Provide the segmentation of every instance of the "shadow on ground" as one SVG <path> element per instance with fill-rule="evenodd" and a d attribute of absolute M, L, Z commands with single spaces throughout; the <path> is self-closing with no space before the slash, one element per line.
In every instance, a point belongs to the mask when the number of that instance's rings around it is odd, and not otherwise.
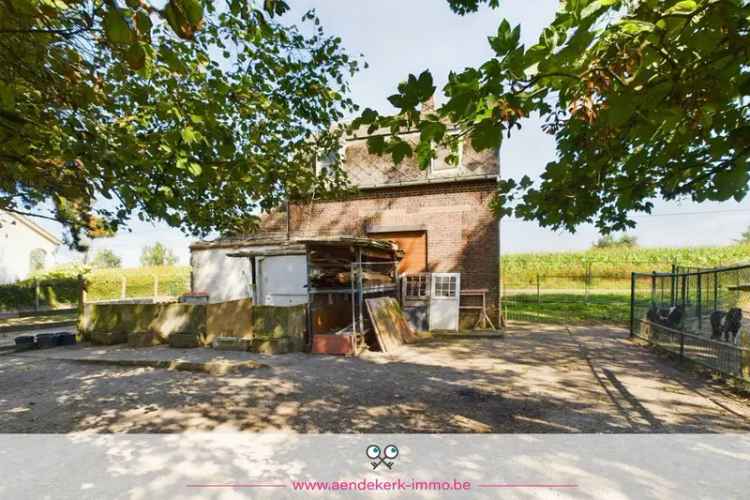
<path fill-rule="evenodd" d="M 503 340 L 479 339 L 440 341 L 405 347 L 392 354 L 370 353 L 360 358 L 349 358 L 295 354 L 270 358 L 271 368 L 222 377 L 147 368 L 120 368 L 83 365 L 65 361 L 14 356 L 0 356 L 0 428 L 4 432 L 170 432 L 224 430 L 354 433 L 471 432 L 528 433 L 736 432 L 750 430 L 747 402 L 734 399 L 696 376 L 679 370 L 650 351 L 628 343 L 625 332 L 612 328 L 534 328 L 513 328 Z"/>

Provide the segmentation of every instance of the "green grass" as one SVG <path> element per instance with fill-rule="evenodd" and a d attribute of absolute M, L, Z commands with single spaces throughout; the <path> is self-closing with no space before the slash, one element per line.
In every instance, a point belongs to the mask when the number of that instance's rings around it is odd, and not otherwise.
<path fill-rule="evenodd" d="M 630 294 L 612 293 L 592 294 L 587 298 L 579 294 L 560 294 L 544 294 L 538 298 L 536 294 L 523 294 L 506 297 L 503 302 L 507 320 L 518 320 L 558 323 L 571 322 L 604 321 L 625 324 L 629 320 L 630 310 Z"/>
<path fill-rule="evenodd" d="M 154 283 L 158 278 L 158 296 L 178 296 L 190 290 L 190 266 L 160 266 L 158 267 L 148 267 L 113 269 L 96 269 L 87 275 L 88 286 L 87 295 L 87 301 L 121 299 L 123 279 L 125 283 L 125 298 L 134 298 L 152 297 L 154 293 Z"/>
<path fill-rule="evenodd" d="M 750 261 L 750 244 L 737 244 L 721 247 L 665 248 L 619 248 L 578 252 L 538 253 L 512 254 L 503 255 L 502 268 L 504 295 L 503 302 L 507 319 L 546 322 L 569 322 L 606 321 L 623 324 L 629 320 L 630 306 L 631 273 L 670 272 L 673 264 L 694 267 L 720 267 Z M 649 301 L 650 282 L 649 278 L 638 283 L 639 299 Z M 537 298 L 537 286 L 540 292 Z"/>
<path fill-rule="evenodd" d="M 709 267 L 725 266 L 750 261 L 750 244 L 736 244 L 721 247 L 649 248 L 616 248 L 604 250 L 591 250 L 579 252 L 531 253 L 505 254 L 502 259 L 502 269 L 505 286 L 515 288 L 536 286 L 537 274 L 547 280 L 549 287 L 565 288 L 569 285 L 577 285 L 587 274 L 589 268 L 594 279 L 593 288 L 623 288 L 623 283 L 629 282 L 631 272 L 669 272 L 673 263 L 684 266 Z"/>

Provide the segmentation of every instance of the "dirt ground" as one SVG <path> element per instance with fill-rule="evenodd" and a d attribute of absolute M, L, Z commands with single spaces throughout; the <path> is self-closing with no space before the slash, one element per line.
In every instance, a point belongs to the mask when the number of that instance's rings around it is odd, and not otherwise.
<path fill-rule="evenodd" d="M 750 432 L 750 403 L 723 388 L 628 340 L 625 330 L 603 327 L 533 327 L 513 326 L 503 339 L 439 340 L 403 347 L 393 354 L 372 353 L 356 358 L 294 354 L 279 356 L 254 356 L 270 367 L 222 377 L 161 369 L 91 365 L 24 354 L 0 355 L 0 432 L 61 433 L 76 431 L 117 432 L 169 432 L 222 430 L 322 432 L 490 432 L 515 433 L 584 432 L 593 433 Z"/>

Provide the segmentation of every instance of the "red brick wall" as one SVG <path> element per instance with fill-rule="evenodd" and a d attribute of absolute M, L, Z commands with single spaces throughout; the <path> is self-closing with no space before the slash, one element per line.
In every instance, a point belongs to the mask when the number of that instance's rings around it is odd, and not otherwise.
<path fill-rule="evenodd" d="M 398 227 L 423 227 L 427 232 L 428 270 L 435 272 L 462 272 L 462 288 L 487 288 L 491 290 L 488 303 L 492 308 L 491 318 L 495 321 L 497 317 L 499 271 L 498 222 L 489 206 L 496 187 L 494 179 L 474 182 L 379 189 L 367 191 L 344 201 L 333 201 L 291 206 L 291 238 L 327 235 L 366 235 L 368 226 L 389 227 L 396 231 Z M 265 230 L 273 230 L 274 224 L 267 224 Z"/>

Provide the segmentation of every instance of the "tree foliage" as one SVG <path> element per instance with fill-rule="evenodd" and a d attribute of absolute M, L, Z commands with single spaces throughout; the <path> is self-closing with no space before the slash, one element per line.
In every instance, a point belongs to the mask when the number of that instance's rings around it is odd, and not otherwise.
<path fill-rule="evenodd" d="M 282 23 L 280 18 L 289 8 L 283 0 L 246 1 L 170 0 L 157 6 L 145 0 L 0 0 L 0 209 L 48 217 L 67 225 L 71 244 L 79 245 L 82 235 L 93 237 L 110 234 L 135 215 L 141 220 L 160 220 L 198 236 L 213 231 L 236 233 L 253 229 L 252 211 L 270 208 L 287 196 L 300 196 L 313 190 L 320 194 L 344 185 L 344 177 L 335 165 L 322 177 L 309 167 L 316 150 L 334 145 L 340 132 L 334 125 L 355 106 L 347 96 L 349 79 L 360 63 L 341 50 L 341 39 L 326 35 L 313 11 L 305 14 L 300 25 Z"/>
<path fill-rule="evenodd" d="M 595 249 L 630 248 L 635 248 L 638 246 L 637 237 L 624 234 L 620 238 L 616 238 L 611 234 L 607 234 L 601 236 L 593 245 L 594 250 Z"/>
<path fill-rule="evenodd" d="M 736 240 L 736 242 L 741 243 L 750 243 L 750 225 L 746 230 L 741 233 L 740 238 Z"/>
<path fill-rule="evenodd" d="M 107 249 L 99 249 L 96 253 L 90 263 L 91 267 L 96 269 L 103 268 L 120 268 L 123 260 L 111 250 Z"/>
<path fill-rule="evenodd" d="M 177 264 L 177 259 L 172 250 L 159 242 L 157 242 L 153 245 L 148 245 L 144 246 L 140 260 L 142 266 L 171 266 Z"/>
<path fill-rule="evenodd" d="M 488 41 L 495 55 L 481 66 L 450 74 L 444 92 L 448 100 L 432 114 L 420 115 L 417 107 L 435 91 L 430 71 L 410 76 L 388 100 L 399 110 L 395 116 L 382 116 L 370 108 L 363 111 L 354 126 L 387 127 L 395 134 L 406 129 L 419 129 L 421 142 L 414 148 L 397 137 L 370 139 L 371 152 L 392 155 L 395 162 L 414 153 L 425 168 L 436 153 L 431 144 L 455 141 L 458 137 L 445 135 L 445 123 L 453 122 L 477 149 L 500 147 L 501 140 L 533 113 L 543 117 L 545 131 L 556 138 L 557 158 L 547 165 L 538 183 L 527 177 L 501 181 L 498 203 L 499 212 L 537 221 L 543 226 L 573 230 L 581 223 L 594 222 L 603 233 L 633 228 L 632 212 L 651 212 L 653 198 L 705 200 L 742 200 L 748 192 L 750 145 L 748 106 L 750 99 L 750 73 L 746 65 L 750 57 L 750 4 L 745 0 L 563 0 L 553 22 L 544 30 L 537 43 L 527 48 L 520 41 L 520 29 L 503 20 Z M 456 13 L 474 12 L 481 4 L 497 5 L 495 0 L 447 0 Z"/>

